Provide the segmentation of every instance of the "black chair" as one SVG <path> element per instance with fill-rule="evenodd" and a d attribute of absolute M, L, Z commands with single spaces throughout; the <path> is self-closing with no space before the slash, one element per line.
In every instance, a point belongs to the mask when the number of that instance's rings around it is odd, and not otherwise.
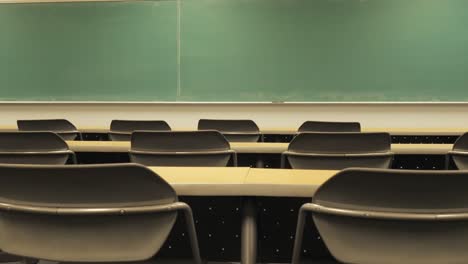
<path fill-rule="evenodd" d="M 171 131 L 171 127 L 164 121 L 156 120 L 112 120 L 110 128 L 109 136 L 111 140 L 116 141 L 130 141 L 132 132 L 139 130 L 152 131 Z"/>
<path fill-rule="evenodd" d="M 106 165 L 70 165 L 66 166 L 22 165 L 0 165 L 0 222 L 0 248 L 8 253 L 36 259 L 66 262 L 118 262 L 139 261 L 148 259 L 158 252 L 167 238 L 176 220 L 179 210 L 184 212 L 194 259 L 197 264 L 201 263 L 195 227 L 190 207 L 186 204 L 178 201 L 177 195 L 171 186 L 151 170 L 143 166 L 135 164 L 110 164 Z"/>
<path fill-rule="evenodd" d="M 61 137 L 54 133 L 50 132 L 0 132 L 0 163 L 9 164 L 55 164 L 60 165 L 65 164 L 70 157 L 74 163 L 77 163 L 75 154 L 71 151 L 66 143 Z M 35 260 L 26 260 L 20 257 L 7 254 L 4 252 L 0 252 L 0 262 L 15 262 L 20 261 L 28 263 L 35 263 Z"/>
<path fill-rule="evenodd" d="M 227 166 L 229 161 L 232 159 L 233 166 L 237 166 L 237 157 L 236 152 L 230 149 L 230 145 L 224 136 L 217 131 L 185 131 L 181 132 L 159 131 L 136 131 L 132 134 L 131 143 L 130 158 L 132 162 L 143 164 L 149 166 L 199 166 L 222 167 Z"/>
<path fill-rule="evenodd" d="M 336 122 L 314 121 L 306 121 L 299 127 L 298 132 L 361 132 L 361 127 L 359 122 Z"/>
<path fill-rule="evenodd" d="M 204 119 L 200 119 L 198 123 L 198 130 L 216 130 L 220 132 L 231 142 L 254 142 L 263 141 L 262 136 L 258 127 L 254 121 L 250 120 L 226 120 Z"/>
<path fill-rule="evenodd" d="M 76 158 L 74 152 L 70 150 L 66 142 L 61 137 L 54 133 L 50 132 L 0 132 L 0 163 L 15 164 L 65 164 L 70 157 L 75 164 L 76 162 Z"/>
<path fill-rule="evenodd" d="M 453 146 L 453 147 L 452 151 L 449 151 L 447 155 L 447 162 L 446 166 L 448 169 L 449 163 L 451 158 L 458 169 L 463 170 L 467 170 L 468 168 L 468 133 L 465 133 L 457 139 Z"/>
<path fill-rule="evenodd" d="M 411 264 L 466 263 L 468 258 L 466 247 L 468 240 L 468 193 L 465 188 L 468 184 L 468 171 L 420 171 L 377 169 L 358 169 L 353 168 L 341 171 L 322 185 L 315 193 L 311 202 L 302 206 L 299 213 L 292 263 L 299 264 L 306 213 L 312 212 L 313 220 L 322 238 L 332 255 L 342 263 L 405 263 Z"/>
<path fill-rule="evenodd" d="M 17 124 L 19 131 L 45 132 L 45 131 L 54 132 L 61 136 L 65 140 L 82 140 L 82 135 L 72 123 L 67 120 L 63 119 L 46 119 L 42 120 L 18 120 Z"/>
<path fill-rule="evenodd" d="M 281 167 L 285 169 L 287 161 L 292 169 L 333 169 L 337 170 L 352 167 L 385 168 L 390 168 L 392 163 L 393 155 L 391 151 L 391 136 L 387 133 L 300 133 L 290 143 L 287 150 L 282 154 L 281 163 Z"/>

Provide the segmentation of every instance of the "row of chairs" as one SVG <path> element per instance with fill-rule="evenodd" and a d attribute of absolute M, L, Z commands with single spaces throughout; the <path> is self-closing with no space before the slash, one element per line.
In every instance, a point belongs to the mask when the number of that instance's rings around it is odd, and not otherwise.
<path fill-rule="evenodd" d="M 286 161 L 294 168 L 311 168 L 315 169 L 328 168 L 339 169 L 351 166 L 360 166 L 382 168 L 390 167 L 392 155 L 390 151 L 390 135 L 383 133 L 301 133 L 290 144 L 288 150 L 283 155 L 282 165 L 286 168 Z M 230 161 L 233 166 L 237 166 L 237 153 L 231 149 L 229 141 L 218 131 L 192 131 L 182 132 L 160 131 L 137 131 L 132 133 L 130 154 L 130 161 L 150 166 L 201 166 L 220 167 L 227 166 Z M 51 132 L 7 132 L 0 134 L 0 163 L 56 164 L 64 164 L 71 158 L 76 164 L 76 157 L 62 138 Z"/>
<path fill-rule="evenodd" d="M 251 120 L 226 120 L 204 119 L 200 119 L 198 123 L 198 130 L 215 130 L 220 132 L 231 142 L 254 142 L 263 141 L 263 135 L 255 122 Z M 140 130 L 155 131 L 170 131 L 171 129 L 167 122 L 163 121 L 120 120 L 113 120 L 111 123 L 109 135 L 111 140 L 124 141 L 129 141 L 131 137 L 132 132 Z M 361 127 L 359 122 L 335 122 L 313 121 L 306 121 L 299 127 L 298 132 L 361 132 Z"/>
<path fill-rule="evenodd" d="M 255 142 L 262 141 L 262 135 L 257 125 L 252 120 L 218 120 L 200 119 L 198 125 L 198 130 L 215 130 L 221 132 L 230 142 Z M 111 140 L 120 141 L 129 141 L 133 132 L 138 130 L 153 131 L 171 131 L 171 128 L 167 122 L 159 120 L 112 120 L 110 127 L 109 136 Z"/>
<path fill-rule="evenodd" d="M 0 247 L 7 253 L 28 258 L 67 262 L 118 262 L 139 261 L 149 259 L 159 251 L 173 227 L 179 212 L 183 212 L 195 263 L 202 263 L 191 208 L 186 204 L 178 201 L 177 195 L 171 186 L 152 171 L 141 165 L 132 164 L 84 165 L 55 166 L 47 165 L 10 165 L 0 164 Z M 342 263 L 465 263 L 468 256 L 464 246 L 468 241 L 468 198 L 466 191 L 468 171 L 416 171 L 360 168 L 343 170 L 318 188 L 311 203 L 302 205 L 299 215 L 293 252 L 293 264 L 300 263 L 301 245 L 307 213 L 312 213 L 314 222 L 327 247 L 335 258 Z"/>
<path fill-rule="evenodd" d="M 215 130 L 220 131 L 230 142 L 254 142 L 263 141 L 262 135 L 259 128 L 255 122 L 251 120 L 228 120 L 200 119 L 198 123 L 198 130 Z M 166 121 L 158 120 L 112 120 L 110 127 L 109 136 L 111 140 L 118 141 L 130 141 L 132 131 L 144 130 L 149 131 L 171 131 L 171 128 Z M 19 131 L 51 131 L 57 133 L 66 140 L 81 140 L 82 136 L 76 127 L 70 121 L 63 119 L 46 119 L 42 120 L 18 120 L 17 124 Z M 307 121 L 299 127 L 298 132 L 361 132 L 361 127 L 359 122 L 334 122 L 312 121 Z"/>
<path fill-rule="evenodd" d="M 391 136 L 387 133 L 377 133 L 343 132 L 325 133 L 307 132 L 300 133 L 289 143 L 287 151 L 283 152 L 281 156 L 281 168 L 306 169 L 330 169 L 339 170 L 351 167 L 384 168 L 391 168 L 394 154 L 391 150 Z M 237 166 L 237 154 L 230 147 L 229 141 L 217 131 L 188 131 L 184 132 L 158 131 L 136 131 L 131 134 L 131 148 L 129 153 L 131 161 L 150 166 L 227 166 L 230 161 L 233 166 Z M 447 152 L 447 164 L 451 159 L 459 170 L 468 169 L 468 133 L 459 138 L 455 143 L 452 151 Z"/>
<path fill-rule="evenodd" d="M 160 131 L 138 131 L 133 134 L 129 156 L 133 162 L 151 166 L 195 166 L 222 167 L 227 166 L 230 161 L 233 166 L 237 166 L 237 156 L 235 151 L 231 150 L 230 144 L 222 134 L 217 131 L 202 131 L 182 132 Z M 62 137 L 52 132 L 0 132 L 0 163 L 11 164 L 65 164 L 69 161 L 76 164 L 77 161 L 75 153 L 69 149 L 69 147 Z"/>
<path fill-rule="evenodd" d="M 8 214 L 0 214 L 4 227 L 0 241 L 0 248 L 9 253 L 26 257 L 59 261 L 133 261 L 147 259 L 159 250 L 174 222 L 178 210 L 185 211 L 195 263 L 200 262 L 193 221 L 189 207 L 170 197 L 167 187 L 158 187 L 146 179 L 144 188 L 135 183 L 135 175 L 144 174 L 138 170 L 125 168 L 139 165 L 118 165 L 56 166 L 0 165 L 0 186 L 4 187 L 0 210 L 8 211 Z M 400 263 L 403 255 L 404 263 L 438 263 L 445 262 L 462 263 L 466 256 L 457 245 L 465 242 L 466 202 L 463 189 L 467 177 L 466 172 L 421 172 L 374 169 L 348 169 L 341 172 L 319 188 L 312 201 L 301 208 L 296 235 L 293 258 L 293 263 L 300 263 L 300 245 L 306 214 L 311 211 L 315 223 L 329 250 L 340 261 L 346 263 Z M 370 158 L 371 154 L 386 153 L 373 151 L 389 148 L 389 135 L 378 134 L 340 133 L 305 133 L 297 136 L 288 150 L 309 151 L 318 146 L 325 155 L 313 155 L 311 160 L 302 160 L 302 165 L 317 159 L 332 158 L 332 162 L 324 168 L 335 169 L 334 164 L 347 159 Z M 170 140 L 174 134 L 184 135 L 187 140 L 195 138 L 188 132 L 175 133 L 161 132 L 135 132 L 134 136 L 141 133 L 141 151 L 149 151 L 148 142 L 152 142 L 152 136 L 158 134 L 166 135 L 155 145 L 163 146 L 159 154 L 172 156 Z M 359 143 L 361 139 L 369 140 L 366 135 L 374 135 L 376 148 L 371 148 Z M 145 242 L 143 250 L 135 239 L 115 239 L 116 233 L 123 237 L 139 234 L 138 240 Z M 121 195 L 126 192 L 130 183 L 143 196 Z M 332 135 L 337 136 L 331 142 L 336 147 L 324 152 L 325 140 Z M 336 153 L 349 147 L 356 152 L 336 156 Z M 168 202 L 164 203 L 149 194 L 151 189 L 158 190 L 158 197 Z M 34 184 L 25 189 L 24 182 L 41 183 L 41 189 Z M 102 185 L 114 180 L 115 185 L 105 187 L 98 184 L 102 178 Z M 104 191 L 109 191 L 109 196 L 105 198 L 98 196 Z M 453 150 L 460 153 L 463 141 Z M 360 167 L 374 167 L 368 163 L 359 163 Z M 124 176 L 120 177 L 118 172 L 131 175 L 131 180 Z M 82 189 L 90 190 L 91 195 L 83 195 Z M 224 138 L 219 133 L 212 131 L 218 139 Z M 49 145 L 43 145 L 41 149 L 50 150 Z M 90 176 L 93 182 L 88 182 L 84 175 Z M 30 135 L 48 134 L 52 133 L 26 133 Z M 79 186 L 65 183 L 80 182 Z M 210 150 L 219 151 L 214 144 Z M 188 144 L 180 143 L 179 147 L 183 148 Z M 361 243 L 354 243 L 357 236 Z M 427 247 L 433 249 L 428 254 Z M 394 245 L 389 248 L 388 241 Z M 420 248 L 421 240 L 425 246 Z M 95 190 L 87 184 L 93 184 Z M 448 240 L 455 242 L 446 244 Z M 83 255 L 83 245 L 86 249 Z"/>
<path fill-rule="evenodd" d="M 391 150 L 391 136 L 387 133 L 299 133 L 290 143 L 287 150 L 282 154 L 281 163 L 282 168 L 290 167 L 294 169 L 342 169 L 352 167 L 390 168 L 393 160 L 393 154 Z M 199 166 L 222 167 L 231 164 L 237 167 L 237 153 L 231 149 L 229 142 L 219 131 L 186 131 L 182 132 L 162 131 L 136 131 L 131 134 L 131 147 L 129 154 L 131 161 L 150 166 Z M 2 132 L 0 136 L 0 163 L 58 164 L 64 164 L 69 160 L 73 163 L 77 163 L 76 157 L 62 138 L 51 132 Z M 458 139 L 453 148 L 448 155 L 459 169 L 468 169 L 468 133 Z"/>

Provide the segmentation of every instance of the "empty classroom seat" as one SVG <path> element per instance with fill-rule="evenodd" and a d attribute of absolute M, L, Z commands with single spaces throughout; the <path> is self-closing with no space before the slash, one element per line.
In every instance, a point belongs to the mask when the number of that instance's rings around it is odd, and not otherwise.
<path fill-rule="evenodd" d="M 71 157 L 75 164 L 76 162 L 75 154 L 69 148 L 66 142 L 61 137 L 54 133 L 50 132 L 0 132 L 0 163 L 19 164 L 65 164 L 70 157 Z"/>
<path fill-rule="evenodd" d="M 185 215 L 185 223 L 188 228 L 188 238 L 191 244 L 195 263 L 201 264 L 195 228 L 190 207 L 186 204 L 178 201 L 177 195 L 171 186 L 151 170 L 137 164 L 110 164 L 106 165 L 59 165 L 55 166 L 33 165 L 0 165 L 0 219 L 0 248 L 10 254 L 38 259 L 66 262 L 121 262 L 147 260 L 159 251 L 172 229 L 179 211 L 183 211 Z"/>
<path fill-rule="evenodd" d="M 282 154 L 281 163 L 282 168 L 286 167 L 287 161 L 292 169 L 342 169 L 350 167 L 390 168 L 394 154 L 391 151 L 391 136 L 387 133 L 301 133 L 294 138 L 290 143 L 287 150 Z"/>
<path fill-rule="evenodd" d="M 231 142 L 255 142 L 262 141 L 262 136 L 258 127 L 254 121 L 250 120 L 227 120 L 205 119 L 200 119 L 198 123 L 198 130 L 216 130 L 220 132 Z"/>
<path fill-rule="evenodd" d="M 137 131 L 132 134 L 130 156 L 130 161 L 150 166 L 201 166 L 222 167 L 227 166 L 231 159 L 234 166 L 237 166 L 237 157 L 236 152 L 230 149 L 230 145 L 224 136 L 217 131 L 185 131 L 181 132 L 159 131 Z"/>
<path fill-rule="evenodd" d="M 468 183 L 468 171 L 422 171 L 375 169 L 353 169 L 342 170 L 318 188 L 311 202 L 302 206 L 299 215 L 293 253 L 293 264 L 299 264 L 306 212 L 312 212 L 314 222 L 323 240 L 333 256 L 342 263 L 405 263 L 412 264 L 465 263 L 468 258 L 466 247 L 468 240 L 468 194 L 466 190 Z"/>
<path fill-rule="evenodd" d="M 45 119 L 41 120 L 18 120 L 17 124 L 19 131 L 33 131 L 38 132 L 47 131 L 54 132 L 61 136 L 65 140 L 73 140 L 77 139 L 80 140 L 82 139 L 81 134 L 77 129 L 70 121 L 63 119 Z"/>
<path fill-rule="evenodd" d="M 139 130 L 154 131 L 171 131 L 171 127 L 169 126 L 167 122 L 159 120 L 112 120 L 110 128 L 109 136 L 111 140 L 116 141 L 130 141 L 132 132 Z"/>
<path fill-rule="evenodd" d="M 468 169 L 468 133 L 465 133 L 457 139 L 453 146 L 453 150 L 448 152 L 448 158 L 450 158 L 451 157 L 455 164 L 457 168 L 461 170 L 465 170 Z M 447 164 L 448 162 L 450 159 L 448 159 Z"/>
<path fill-rule="evenodd" d="M 298 132 L 361 132 L 361 127 L 359 122 L 337 122 L 315 121 L 306 121 L 299 127 Z"/>

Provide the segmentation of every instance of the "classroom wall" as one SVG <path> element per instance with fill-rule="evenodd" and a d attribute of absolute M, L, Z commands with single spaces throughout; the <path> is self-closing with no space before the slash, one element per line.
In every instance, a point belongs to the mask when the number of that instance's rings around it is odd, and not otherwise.
<path fill-rule="evenodd" d="M 188 103 L 179 104 L 171 103 L 150 103 L 146 104 L 138 103 L 1 103 L 0 108 L 0 126 L 16 126 L 16 119 L 45 118 L 67 118 L 79 127 L 108 128 L 112 119 L 162 119 L 168 121 L 174 129 L 195 129 L 199 118 L 224 118 L 229 119 L 242 118 L 255 120 L 261 128 L 296 128 L 304 121 L 311 120 L 360 121 L 364 127 L 422 128 L 468 127 L 468 104 L 462 103 L 340 103 L 281 104 L 261 103 L 254 104 Z"/>

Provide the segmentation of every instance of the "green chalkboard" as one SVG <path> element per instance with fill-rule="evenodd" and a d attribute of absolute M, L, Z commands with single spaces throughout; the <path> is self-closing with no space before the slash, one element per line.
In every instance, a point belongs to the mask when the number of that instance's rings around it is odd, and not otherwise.
<path fill-rule="evenodd" d="M 468 1 L 462 0 L 184 0 L 182 27 L 182 96 L 188 100 L 295 101 L 468 101 Z"/>
<path fill-rule="evenodd" d="M 468 1 L 464 0 L 178 0 L 110 3 L 0 4 L 0 100 L 133 101 L 313 101 L 317 102 L 338 101 L 468 101 Z"/>
<path fill-rule="evenodd" d="M 176 101 L 176 95 L 176 26 L 177 20 L 175 3 L 168 1 L 156 2 L 121 2 L 14 4 L 0 4 L 0 100 L 44 100 L 49 101 L 64 100 L 83 101 L 87 100 L 100 101 Z"/>

